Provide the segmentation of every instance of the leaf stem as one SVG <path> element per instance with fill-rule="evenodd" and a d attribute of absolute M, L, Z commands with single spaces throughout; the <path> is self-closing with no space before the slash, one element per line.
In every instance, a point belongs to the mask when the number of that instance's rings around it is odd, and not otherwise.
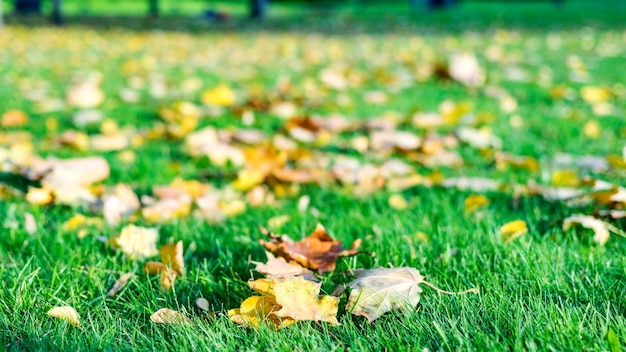
<path fill-rule="evenodd" d="M 458 295 L 472 293 L 479 293 L 479 288 L 475 287 L 476 288 L 471 288 L 463 291 L 457 292 L 452 292 L 443 290 L 426 281 L 421 282 L 426 285 L 440 293 L 451 295 Z"/>

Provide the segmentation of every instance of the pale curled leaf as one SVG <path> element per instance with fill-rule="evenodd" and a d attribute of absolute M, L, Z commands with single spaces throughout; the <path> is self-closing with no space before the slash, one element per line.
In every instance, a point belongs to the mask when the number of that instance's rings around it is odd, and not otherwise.
<path fill-rule="evenodd" d="M 356 315 L 365 316 L 371 323 L 386 312 L 394 310 L 403 310 L 415 308 L 419 302 L 422 290 L 418 285 L 424 282 L 424 277 L 414 268 L 403 267 L 389 269 L 385 268 L 373 269 L 374 270 L 358 269 L 353 272 L 356 279 L 347 285 L 352 289 L 348 301 L 346 309 Z"/>
<path fill-rule="evenodd" d="M 379 268 L 370 270 L 362 269 L 356 269 L 353 273 L 356 279 L 346 285 L 352 289 L 345 309 L 353 314 L 366 317 L 370 323 L 388 311 L 415 309 L 420 299 L 422 291 L 419 285 L 424 284 L 443 294 L 454 294 L 477 293 L 478 289 L 474 288 L 459 292 L 450 292 L 442 290 L 425 281 L 423 276 L 416 269 L 408 267 L 398 268 Z"/>
<path fill-rule="evenodd" d="M 107 297 L 111 298 L 113 297 L 126 286 L 130 279 L 134 277 L 135 275 L 134 273 L 130 272 L 124 274 L 115 282 L 111 288 L 107 293 Z"/>
<path fill-rule="evenodd" d="M 270 277 L 281 277 L 302 275 L 304 274 L 311 273 L 310 271 L 295 263 L 290 262 L 288 263 L 285 259 L 281 257 L 277 258 L 273 256 L 270 252 L 266 252 L 267 258 L 268 259 L 266 263 L 252 262 L 256 264 L 255 270 L 266 275 Z"/>
<path fill-rule="evenodd" d="M 209 311 L 210 307 L 208 300 L 207 300 L 204 298 L 201 297 L 196 299 L 196 306 L 203 311 Z"/>
<path fill-rule="evenodd" d="M 168 308 L 161 308 L 150 316 L 150 320 L 155 323 L 166 324 L 175 324 L 188 323 L 189 319 L 182 313 Z"/>
<path fill-rule="evenodd" d="M 55 307 L 49 310 L 47 314 L 52 317 L 68 321 L 71 324 L 75 326 L 79 326 L 80 322 L 80 318 L 78 313 L 73 307 L 69 306 L 63 306 L 59 307 Z"/>
<path fill-rule="evenodd" d="M 563 230 L 565 231 L 569 230 L 572 226 L 576 224 L 588 229 L 592 230 L 594 233 L 593 241 L 597 243 L 602 246 L 607 242 L 610 236 L 609 228 L 609 224 L 601 220 L 597 219 L 592 216 L 584 215 L 578 215 L 571 216 L 565 219 L 563 223 Z"/>

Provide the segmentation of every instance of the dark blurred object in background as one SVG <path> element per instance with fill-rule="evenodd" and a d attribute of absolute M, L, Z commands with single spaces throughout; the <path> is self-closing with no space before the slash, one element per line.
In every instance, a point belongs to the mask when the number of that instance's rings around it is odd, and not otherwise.
<path fill-rule="evenodd" d="M 269 4 L 269 0 L 250 0 L 250 18 L 255 19 L 260 19 L 264 18 L 267 14 L 268 6 Z"/>
<path fill-rule="evenodd" d="M 15 0 L 15 12 L 19 14 L 41 14 L 42 3 L 41 0 Z"/>

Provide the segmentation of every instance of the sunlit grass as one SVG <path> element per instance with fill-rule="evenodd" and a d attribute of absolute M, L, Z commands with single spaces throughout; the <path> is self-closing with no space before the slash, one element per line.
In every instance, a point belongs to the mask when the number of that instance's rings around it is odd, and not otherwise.
<path fill-rule="evenodd" d="M 486 194 L 492 203 L 478 213 L 466 214 L 463 203 L 470 192 L 439 188 L 416 187 L 400 193 L 410 202 L 407 210 L 396 210 L 389 207 L 387 190 L 361 198 L 335 187 L 303 186 L 300 193 L 310 195 L 312 212 L 299 212 L 296 198 L 281 199 L 278 207 L 252 208 L 219 224 L 209 224 L 191 216 L 159 225 L 160 244 L 184 240 L 187 275 L 177 280 L 172 292 L 161 292 L 158 278 L 141 274 L 142 262 L 128 260 L 101 239 L 115 235 L 120 228 L 104 228 L 81 239 L 60 225 L 81 209 L 58 206 L 35 207 L 22 200 L 0 201 L 0 335 L 3 348 L 10 350 L 116 350 L 120 349 L 223 350 L 421 350 L 425 348 L 451 350 L 606 350 L 609 326 L 623 339 L 626 327 L 624 240 L 612 237 L 604 248 L 593 244 L 585 231 L 562 232 L 562 219 L 575 212 L 593 211 L 592 206 L 573 209 L 531 197 L 518 198 L 510 192 Z M 388 22 L 391 29 L 376 32 L 383 24 L 368 17 L 322 21 L 309 26 L 293 21 L 236 27 L 176 23 L 171 31 L 139 30 L 111 21 L 111 30 L 85 26 L 61 28 L 9 26 L 0 37 L 0 111 L 16 108 L 29 112 L 37 154 L 67 157 L 90 154 L 47 144 L 46 119 L 57 118 L 61 130 L 72 128 L 72 109 L 45 112 L 40 101 L 25 99 L 30 87 L 45 87 L 47 99 L 62 99 L 73 78 L 100 71 L 107 98 L 101 109 L 122 126 L 149 127 L 158 121 L 157 107 L 179 99 L 198 102 L 200 92 L 181 89 L 185 81 L 199 80 L 203 88 L 225 82 L 242 97 L 254 88 L 270 95 L 284 78 L 292 82 L 293 94 L 310 102 L 302 112 L 325 115 L 339 113 L 356 120 L 392 113 L 408 117 L 415 111 L 436 111 L 444 100 L 471 103 L 473 111 L 491 116 L 490 129 L 503 140 L 503 151 L 539 159 L 542 172 L 497 168 L 473 148 L 459 147 L 466 163 L 462 168 L 423 168 L 425 172 L 439 171 L 445 176 L 476 175 L 508 182 L 550 184 L 550 159 L 560 152 L 576 155 L 620 155 L 626 138 L 624 28 L 612 20 L 625 14 L 623 8 L 593 14 L 595 20 L 607 20 L 597 28 L 576 25 L 587 5 L 566 5 L 566 12 L 545 15 L 566 18 L 553 25 L 534 18 L 543 14 L 545 4 L 523 7 L 522 27 L 488 28 L 494 23 L 503 25 L 510 14 L 494 15 L 496 7 L 467 5 L 470 13 L 454 12 L 433 15 L 425 20 L 460 19 L 450 30 L 443 23 L 431 28 L 402 16 Z M 310 233 L 318 221 L 324 224 L 332 236 L 346 243 L 362 237 L 365 250 L 376 255 L 341 259 L 336 271 L 325 278 L 322 290 L 328 294 L 350 278 L 342 273 L 352 268 L 414 266 L 432 282 L 451 291 L 479 287 L 480 295 L 442 296 L 426 287 L 416 312 L 386 314 L 371 325 L 359 317 L 341 312 L 338 327 L 302 322 L 283 330 L 246 330 L 229 321 L 225 313 L 251 294 L 245 282 L 253 275 L 251 262 L 265 259 L 257 225 L 284 213 L 291 218 L 280 230 L 298 239 Z M 113 170 L 106 184 L 127 183 L 143 193 L 178 176 L 223 184 L 232 180 L 203 178 L 201 174 L 218 169 L 207 161 L 188 157 L 179 141 L 155 140 L 134 149 L 139 161 L 129 166 L 119 163 L 117 153 L 104 153 Z M 505 88 L 519 103 L 515 113 L 503 111 L 498 100 L 480 91 L 430 77 L 396 89 L 388 75 L 419 71 L 421 61 L 445 61 L 452 52 L 474 51 L 488 71 L 490 84 Z M 320 70 L 335 65 L 346 67 L 363 77 L 364 83 L 344 92 L 310 92 L 307 81 L 318 80 Z M 613 114 L 598 117 L 578 95 L 585 85 L 609 86 L 615 93 Z M 192 325 L 153 325 L 148 316 L 163 306 L 190 314 Z M 502 243 L 497 233 L 500 225 L 518 218 L 529 223 L 529 233 L 513 243 Z M 58 305 L 73 305 L 82 317 L 80 329 L 46 316 L 47 310 Z M 124 103 L 118 95 L 134 76 L 142 80 L 139 103 Z M 121 273 L 136 271 L 138 276 L 112 300 L 104 296 Z M 229 111 L 201 123 L 225 128 L 244 125 L 239 117 Z M 254 126 L 275 134 L 282 123 L 270 114 L 260 113 Z M 572 55 L 584 62 L 589 73 L 588 82 L 572 81 Z M 374 89 L 389 92 L 389 101 L 379 106 L 365 103 L 363 94 Z M 206 298 L 217 317 L 208 319 L 197 312 L 194 301 L 199 297 Z M 551 88 L 560 84 L 572 88 L 575 99 L 551 99 Z M 26 212 L 32 213 L 38 221 L 38 231 L 31 236 L 21 226 Z M 531 76 L 525 83 L 505 78 L 512 66 Z M 584 126 L 592 119 L 600 125 L 600 136 L 585 135 Z M 150 88 L 163 81 L 168 91 L 162 99 L 150 93 Z M 601 178 L 623 184 L 624 172 L 610 171 Z M 487 60 L 492 46 L 500 47 L 507 59 Z M 10 175 L 1 174 L 0 181 L 20 187 Z M 464 22 L 482 30 L 457 32 Z M 353 103 L 341 104 L 341 93 Z M 551 76 L 544 86 L 542 75 Z"/>

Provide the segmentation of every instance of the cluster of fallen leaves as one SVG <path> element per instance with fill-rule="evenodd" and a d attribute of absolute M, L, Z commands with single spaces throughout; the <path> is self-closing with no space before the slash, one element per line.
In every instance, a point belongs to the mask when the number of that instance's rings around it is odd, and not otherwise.
<path fill-rule="evenodd" d="M 285 235 L 278 236 L 261 227 L 262 233 L 269 237 L 269 241 L 260 240 L 261 245 L 267 250 L 267 263 L 256 263 L 255 270 L 266 277 L 248 281 L 249 287 L 258 294 L 245 299 L 238 308 L 231 309 L 227 313 L 230 320 L 239 325 L 256 328 L 263 324 L 279 329 L 301 321 L 327 322 L 332 325 L 339 325 L 338 314 L 341 295 L 347 286 L 350 290 L 345 311 L 367 318 L 370 323 L 389 311 L 414 311 L 420 299 L 422 291 L 420 284 L 425 284 L 439 292 L 448 294 L 477 293 L 477 288 L 455 293 L 444 291 L 425 281 L 423 276 L 416 269 L 408 267 L 394 268 L 354 269 L 349 273 L 356 278 L 345 285 L 341 285 L 335 289 L 335 295 L 320 294 L 322 274 L 335 270 L 337 258 L 356 255 L 361 244 L 360 240 L 355 240 L 350 249 L 345 249 L 341 242 L 333 239 L 322 225 L 318 224 L 314 232 L 300 241 L 295 241 Z M 161 261 L 146 261 L 143 271 L 148 275 L 160 275 L 161 289 L 167 290 L 171 289 L 177 277 L 184 275 L 183 242 L 179 241 L 174 244 L 164 245 L 159 250 Z M 156 243 L 158 235 L 157 230 L 129 225 L 117 236 L 112 239 L 112 243 L 137 259 L 156 256 Z M 191 318 L 182 312 L 163 307 L 149 318 L 156 323 L 191 323 Z M 53 307 L 47 314 L 65 320 L 78 327 L 80 320 L 77 311 L 69 306 Z M 131 272 L 122 275 L 107 293 L 107 298 L 114 298 L 136 274 Z M 208 301 L 200 297 L 195 304 L 203 311 L 209 311 Z"/>
<path fill-rule="evenodd" d="M 361 199 L 377 192 L 389 192 L 388 206 L 401 212 L 414 204 L 400 192 L 417 187 L 457 188 L 471 193 L 464 201 L 464 214 L 474 216 L 490 206 L 489 193 L 507 193 L 514 201 L 522 197 L 539 197 L 571 206 L 571 214 L 560 221 L 565 232 L 576 226 L 592 230 L 594 242 L 604 246 L 611 234 L 625 235 L 618 222 L 626 217 L 626 190 L 623 185 L 604 181 L 604 176 L 616 179 L 626 171 L 626 146 L 616 145 L 608 156 L 559 154 L 541 159 L 507 152 L 512 136 L 498 136 L 492 125 L 499 119 L 506 119 L 515 135 L 531 122 L 523 108 L 525 98 L 509 88 L 511 83 L 533 84 L 547 95 L 558 119 L 581 121 L 581 134 L 590 141 L 621 134 L 605 127 L 603 118 L 622 115 L 626 91 L 621 84 L 599 84 L 592 80 L 592 61 L 573 53 L 563 60 L 568 79 L 559 79 L 550 64 L 519 53 L 519 47 L 534 53 L 539 45 L 555 53 L 565 45 L 559 35 L 524 41 L 513 31 L 499 31 L 478 46 L 469 35 L 463 46 L 452 36 L 435 45 L 412 33 L 399 50 L 392 41 L 343 43 L 317 36 L 260 37 L 243 46 L 227 32 L 212 38 L 210 49 L 188 36 L 162 34 L 158 36 L 124 35 L 108 41 L 95 32 L 81 33 L 80 40 L 58 33 L 31 36 L 26 28 L 0 37 L 0 62 L 9 62 L 19 74 L 3 75 L 1 84 L 13 88 L 29 108 L 13 106 L 0 112 L 0 170 L 29 184 L 26 190 L 0 181 L 0 200 L 25 201 L 43 207 L 71 205 L 80 212 L 61 226 L 83 238 L 108 226 L 121 231 L 108 242 L 131 260 L 145 261 L 144 272 L 159 277 L 162 290 L 170 290 L 185 273 L 182 241 L 158 247 L 158 229 L 132 225 L 147 222 L 155 225 L 188 216 L 215 223 L 257 206 L 279 206 L 283 197 L 299 197 L 299 210 L 307 210 L 310 197 L 302 192 L 304 184 L 336 189 Z M 266 276 L 248 283 L 255 294 L 227 313 L 235 323 L 255 327 L 264 322 L 278 328 L 304 320 L 337 324 L 339 295 L 321 295 L 320 277 L 335 270 L 337 258 L 359 254 L 359 239 L 347 249 L 319 226 L 310 236 L 298 241 L 263 230 L 268 238 L 260 243 L 268 250 L 268 262 L 258 263 L 255 270 Z M 423 277 L 413 268 L 353 269 L 354 281 L 348 283 L 347 311 L 372 321 L 388 311 L 413 309 L 419 301 Z M 112 161 L 128 167 L 145 158 L 142 148 L 153 143 L 178 149 L 194 160 L 207 159 L 219 175 L 173 179 L 170 184 L 150 185 L 150 191 L 140 192 L 136 184 L 126 184 L 110 178 Z M 468 92 L 467 99 L 445 98 L 430 107 L 419 104 L 400 111 L 394 99 L 428 81 Z M 473 163 L 466 154 L 481 160 L 489 174 L 510 170 L 526 175 L 523 183 L 506 182 L 487 177 L 447 176 L 443 173 L 461 174 Z M 601 40 L 584 36 L 585 50 L 604 58 L 619 58 L 625 54 L 621 40 L 612 34 Z M 134 124 L 114 115 L 114 107 L 120 106 L 151 107 L 156 119 Z M 503 242 L 518 240 L 531 231 L 534 225 L 520 219 L 502 225 L 497 232 Z M 190 322 L 188 315 L 163 308 L 150 318 L 156 322 Z M 73 77 L 61 85 L 30 73 L 33 66 L 48 67 L 59 76 Z M 55 307 L 48 314 L 79 325 L 78 313 L 70 307 Z M 207 85 L 196 73 L 209 70 L 231 81 Z M 113 298 L 137 273 L 125 273 L 106 294 Z M 280 74 L 272 84 L 258 83 L 267 68 L 280 66 Z M 28 234 L 38 232 L 37 218 L 29 213 L 23 221 Z M 103 67 L 118 73 L 121 82 L 114 89 L 103 88 L 112 84 Z M 174 79 L 166 78 L 168 68 L 184 64 L 187 69 Z M 495 111 L 477 109 L 476 97 L 495 103 Z M 50 67 L 49 57 L 61 53 L 68 64 Z M 73 158 L 55 157 L 69 152 L 81 155 Z M 198 306 L 207 312 L 209 303 L 199 300 Z M 582 215 L 579 210 L 591 205 L 594 210 Z M 265 127 L 270 120 L 275 127 Z"/>

